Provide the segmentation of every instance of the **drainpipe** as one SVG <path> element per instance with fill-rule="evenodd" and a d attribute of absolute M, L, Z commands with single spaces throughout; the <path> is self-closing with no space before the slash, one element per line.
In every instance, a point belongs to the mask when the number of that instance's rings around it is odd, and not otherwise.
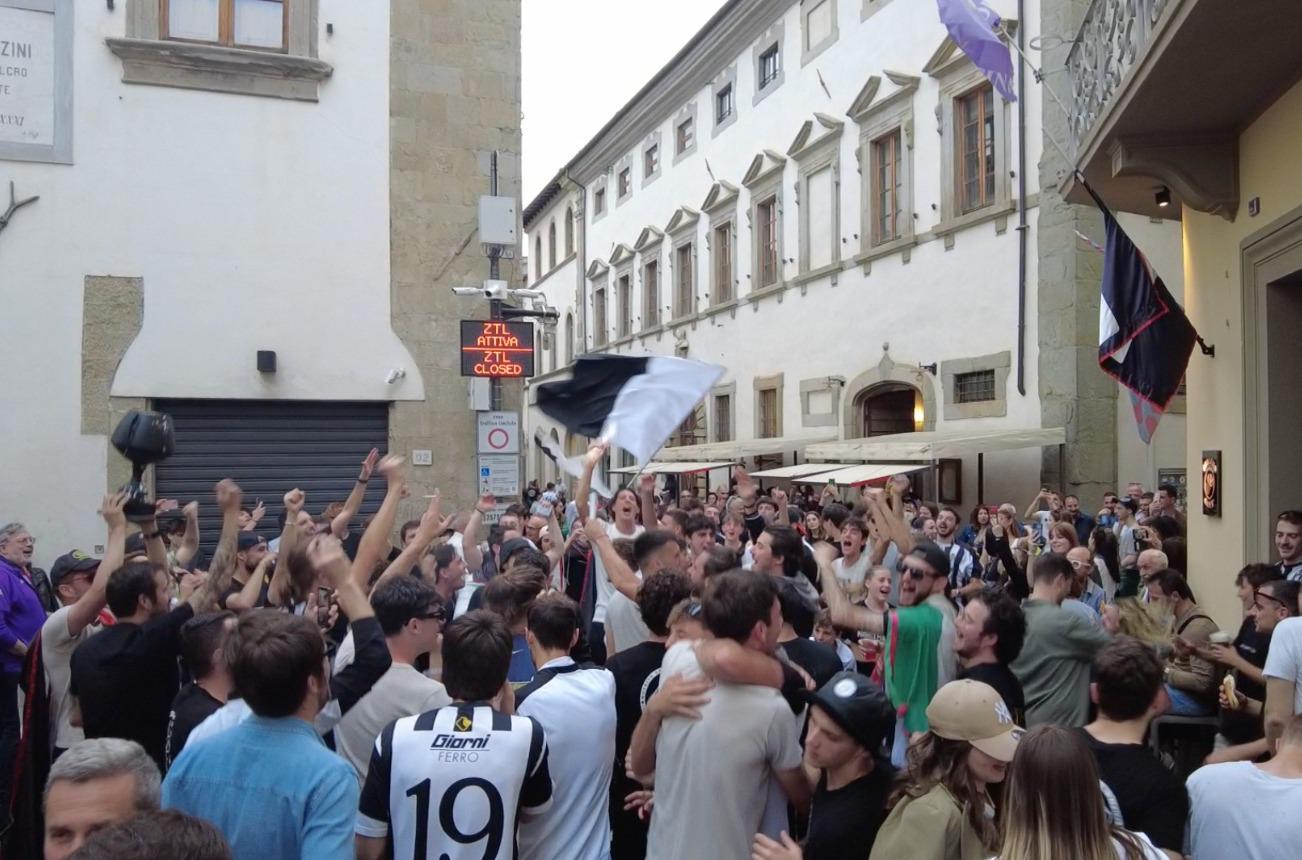
<path fill-rule="evenodd" d="M 1018 186 L 1018 223 L 1017 227 L 1019 251 L 1018 262 L 1018 304 L 1016 381 L 1019 395 L 1026 396 L 1025 375 L 1025 360 L 1027 273 L 1029 230 L 1027 219 L 1027 158 L 1026 81 L 1027 67 L 1025 57 L 1025 0 L 1018 0 L 1017 8 L 1018 24 L 1016 37 L 1018 44 L 1017 108 L 1018 128 L 1017 178 Z"/>

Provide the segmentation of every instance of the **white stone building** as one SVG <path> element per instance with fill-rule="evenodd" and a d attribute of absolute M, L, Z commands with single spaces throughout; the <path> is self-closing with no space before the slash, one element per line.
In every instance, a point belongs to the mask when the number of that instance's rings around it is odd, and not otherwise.
<path fill-rule="evenodd" d="M 575 355 L 588 350 L 685 356 L 725 366 L 727 373 L 673 444 L 691 446 L 667 458 L 769 466 L 832 458 L 817 443 L 911 431 L 979 432 L 1065 427 L 1064 482 L 1092 504 L 1120 480 L 1153 480 L 1161 463 L 1184 464 L 1181 417 L 1168 415 L 1150 464 L 1112 382 L 1089 368 L 1089 349 L 1097 350 L 1097 280 L 1065 278 L 1061 254 L 1098 255 L 1072 235 L 1057 248 L 1040 240 L 1041 220 L 1063 207 L 1054 184 L 1041 189 L 1042 110 L 1058 110 L 1029 79 L 1018 103 L 1005 102 L 947 37 L 933 2 L 896 0 L 732 0 L 557 174 L 525 210 L 530 283 L 559 309 L 560 321 L 546 341 L 536 385 L 564 372 Z M 978 469 L 986 501 L 1028 501 L 1042 481 L 1059 483 L 1059 448 L 1054 445 L 959 457 L 945 466 L 942 499 L 968 508 L 978 501 Z M 1125 222 L 1179 295 L 1179 230 L 1131 217 Z M 995 1 L 1026 42 L 1039 31 L 1039 2 Z M 530 407 L 527 421 L 575 452 L 585 445 Z M 549 463 L 535 457 L 529 475 L 550 478 Z M 713 471 L 710 486 L 726 485 L 725 472 Z"/>
<path fill-rule="evenodd" d="M 422 493 L 436 487 L 467 506 L 476 495 L 474 420 L 458 368 L 457 317 L 487 314 L 487 307 L 467 308 L 447 288 L 482 281 L 488 266 L 473 235 L 478 195 L 489 193 L 489 155 L 500 152 L 502 194 L 519 195 L 519 0 L 479 0 L 439 5 L 323 0 L 100 0 L 0 0 L 0 40 L 31 46 L 21 59 L 0 61 L 0 193 L 40 199 L 16 211 L 0 236 L 0 280 L 7 333 L 0 341 L 0 360 L 9 407 L 0 428 L 7 473 L 0 494 L 0 519 L 24 521 L 37 539 L 39 565 L 76 545 L 91 551 L 104 537 L 95 509 L 106 487 L 121 485 L 126 466 L 105 437 L 128 408 L 166 408 L 177 413 L 177 454 L 158 471 L 159 494 L 208 499 L 215 479 L 228 474 L 269 505 L 268 534 L 273 533 L 282 493 L 302 485 L 312 512 L 346 494 L 366 449 L 437 449 L 433 463 L 412 473 Z M 216 509 L 205 508 L 205 541 L 216 537 Z M 258 352 L 275 351 L 275 371 L 260 370 Z"/>

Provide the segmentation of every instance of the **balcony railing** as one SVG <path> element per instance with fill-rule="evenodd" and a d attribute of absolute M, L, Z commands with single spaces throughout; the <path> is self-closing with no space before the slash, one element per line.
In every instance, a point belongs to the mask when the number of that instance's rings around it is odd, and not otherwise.
<path fill-rule="evenodd" d="M 1068 56 L 1067 63 L 1072 85 L 1071 114 L 1068 119 L 1072 146 L 1077 153 L 1096 122 L 1103 114 L 1130 72 L 1143 56 L 1168 14 L 1188 0 L 1093 0 Z"/>

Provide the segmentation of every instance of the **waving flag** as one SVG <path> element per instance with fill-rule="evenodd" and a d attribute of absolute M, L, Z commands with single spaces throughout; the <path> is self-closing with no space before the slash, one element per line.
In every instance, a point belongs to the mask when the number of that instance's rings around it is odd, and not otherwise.
<path fill-rule="evenodd" d="M 1198 335 L 1190 321 L 1141 253 L 1094 191 L 1086 185 L 1087 189 L 1103 213 L 1106 232 L 1105 260 L 1101 289 L 1099 333 L 1099 362 L 1101 369 L 1129 389 L 1139 435 L 1146 444 L 1150 442 L 1166 406 L 1179 389 Z"/>
<path fill-rule="evenodd" d="M 1010 50 L 997 34 L 1001 18 L 984 0 L 938 0 L 939 15 L 952 40 L 987 77 L 995 88 L 1006 101 L 1016 101 L 1012 83 L 1013 69 Z"/>
<path fill-rule="evenodd" d="M 582 477 L 584 465 L 584 455 L 572 457 L 567 456 L 547 438 L 543 434 L 541 428 L 535 432 L 534 441 L 546 456 L 564 473 L 576 478 Z M 599 475 L 593 474 L 591 481 L 591 490 L 602 498 L 613 498 L 613 492 L 609 486 L 603 481 Z"/>
<path fill-rule="evenodd" d="M 652 457 L 723 374 L 723 368 L 691 360 L 657 356 L 629 356 L 596 354 L 580 356 L 575 363 L 572 378 L 538 386 L 537 404 L 542 411 L 574 433 L 592 438 L 604 439 L 632 454 L 638 463 L 645 463 Z"/>

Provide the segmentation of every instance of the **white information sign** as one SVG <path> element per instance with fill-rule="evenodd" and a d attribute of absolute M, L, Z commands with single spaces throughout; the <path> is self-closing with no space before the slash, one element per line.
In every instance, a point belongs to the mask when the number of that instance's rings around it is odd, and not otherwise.
<path fill-rule="evenodd" d="M 55 16 L 52 12 L 0 6 L 0 143 L 39 145 L 53 145 L 55 140 Z"/>
<path fill-rule="evenodd" d="M 489 492 L 500 500 L 511 500 L 520 495 L 520 463 L 519 456 L 514 454 L 504 455 L 479 455 L 478 460 L 478 484 L 480 496 Z"/>
<path fill-rule="evenodd" d="M 520 450 L 520 417 L 518 412 L 492 411 L 477 413 L 478 439 L 478 453 L 483 454 L 518 454 Z"/>

